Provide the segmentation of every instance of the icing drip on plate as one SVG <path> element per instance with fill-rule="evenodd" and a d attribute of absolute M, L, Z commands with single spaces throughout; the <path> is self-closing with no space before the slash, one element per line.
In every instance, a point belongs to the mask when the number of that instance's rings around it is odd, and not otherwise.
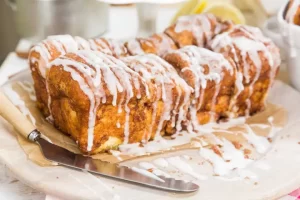
<path fill-rule="evenodd" d="M 205 158 L 207 161 L 211 162 L 214 168 L 214 172 L 218 175 L 224 176 L 225 175 L 229 174 L 233 169 L 240 168 L 245 168 L 248 164 L 252 162 L 252 160 L 245 158 L 244 153 L 241 151 L 235 148 L 233 144 L 227 140 L 226 139 L 218 140 L 219 141 L 221 141 L 219 145 L 221 145 L 220 152 L 221 150 L 221 155 L 217 154 L 214 150 L 206 148 L 201 148 L 199 152 L 201 156 Z"/>
<path fill-rule="evenodd" d="M 34 118 L 29 110 L 25 104 L 25 103 L 21 98 L 19 94 L 12 88 L 12 85 L 7 85 L 3 87 L 3 89 L 4 93 L 13 104 L 20 110 L 23 115 L 28 116 L 33 125 L 37 124 L 36 123 L 36 122 L 35 118 Z M 20 83 L 19 84 L 20 86 Z"/>
<path fill-rule="evenodd" d="M 206 178 L 208 177 L 199 174 L 195 172 L 191 166 L 186 162 L 181 159 L 181 158 L 177 156 L 175 157 L 171 157 L 166 159 L 170 165 L 171 165 L 177 169 L 182 172 L 190 175 L 197 179 L 202 180 L 208 179 Z"/>

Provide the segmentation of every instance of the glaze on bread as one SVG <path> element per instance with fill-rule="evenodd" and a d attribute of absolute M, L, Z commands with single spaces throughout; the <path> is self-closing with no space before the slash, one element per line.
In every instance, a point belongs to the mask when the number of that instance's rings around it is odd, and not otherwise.
<path fill-rule="evenodd" d="M 237 92 L 237 88 L 240 83 L 238 79 L 236 79 L 236 68 L 234 63 L 229 57 L 228 61 L 222 54 L 212 52 L 210 50 L 194 46 L 187 46 L 178 50 L 172 51 L 164 57 L 169 63 L 173 65 L 183 79 L 195 90 L 191 98 L 191 105 L 189 109 L 192 123 L 194 127 L 198 124 L 204 124 L 217 121 L 221 118 L 229 118 L 230 104 L 235 92 Z"/>
<path fill-rule="evenodd" d="M 232 113 L 236 116 L 248 116 L 264 109 L 266 95 L 274 80 L 279 68 L 280 62 L 280 57 L 279 50 L 272 41 L 264 37 L 258 28 L 242 25 L 237 25 L 229 31 L 218 35 L 210 42 L 209 46 L 213 51 L 221 53 L 230 58 L 235 62 L 237 69 L 237 76 L 242 79 L 243 86 L 238 92 L 235 97 L 236 100 L 233 107 Z"/>
<path fill-rule="evenodd" d="M 176 44 L 180 48 L 189 45 L 193 45 L 201 47 L 205 47 L 205 46 L 214 36 L 223 32 L 229 29 L 233 25 L 231 21 L 226 21 L 222 22 L 219 18 L 211 14 L 203 14 L 201 15 L 191 15 L 179 17 L 179 19 L 172 25 L 165 30 L 165 32 Z"/>
<path fill-rule="evenodd" d="M 129 57 L 124 58 L 124 62 L 113 57 L 97 51 L 83 50 L 75 53 L 71 53 L 61 56 L 50 63 L 47 79 L 47 87 L 49 90 L 49 110 L 55 126 L 64 132 L 71 135 L 77 142 L 81 151 L 85 153 L 92 154 L 118 147 L 121 143 L 125 144 L 129 143 L 144 142 L 158 137 L 166 133 L 171 134 L 182 129 L 180 125 L 186 119 L 186 115 L 189 104 L 189 100 L 191 89 L 178 75 L 174 68 L 156 55 L 149 55 Z"/>
<path fill-rule="evenodd" d="M 144 145 L 150 140 L 158 140 L 164 135 L 181 134 L 182 130 L 194 131 L 199 132 L 202 124 L 224 120 L 240 116 L 249 116 L 264 109 L 266 96 L 277 74 L 280 63 L 280 57 L 278 48 L 256 28 L 242 25 L 235 25 L 228 21 L 223 22 L 214 16 L 209 14 L 182 17 L 163 33 L 155 34 L 147 38 L 138 38 L 123 42 L 110 39 L 99 38 L 87 40 L 79 37 L 65 36 L 52 36 L 33 47 L 30 53 L 29 61 L 37 97 L 37 105 L 42 112 L 56 127 L 76 140 L 81 151 L 86 154 L 93 154 L 116 148 L 121 144 Z"/>

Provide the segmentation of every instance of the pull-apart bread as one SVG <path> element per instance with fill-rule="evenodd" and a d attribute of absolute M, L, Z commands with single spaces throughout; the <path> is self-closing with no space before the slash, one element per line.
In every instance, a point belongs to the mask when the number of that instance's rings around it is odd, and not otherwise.
<path fill-rule="evenodd" d="M 232 112 L 233 116 L 241 116 L 253 114 L 264 109 L 264 106 L 267 93 L 273 82 L 278 71 L 280 63 L 280 57 L 279 50 L 270 39 L 264 37 L 258 28 L 242 25 L 236 25 L 231 30 L 218 35 L 209 43 L 209 47 L 212 51 L 221 53 L 230 58 L 235 62 L 237 69 L 237 78 L 241 78 L 243 84 L 238 87 L 238 91 L 235 96 L 235 100 Z"/>
<path fill-rule="evenodd" d="M 78 144 L 81 151 L 86 154 L 93 154 L 115 148 L 122 144 L 137 143 L 142 145 L 151 140 L 158 139 L 164 135 L 183 134 L 182 130 L 201 132 L 201 126 L 206 123 L 215 122 L 241 116 L 249 116 L 264 109 L 266 96 L 277 74 L 280 63 L 280 57 L 278 48 L 256 28 L 243 25 L 235 25 L 230 22 L 221 20 L 209 14 L 182 17 L 162 33 L 155 34 L 146 38 L 138 38 L 123 42 L 101 38 L 87 40 L 79 37 L 66 36 L 52 36 L 36 45 L 31 49 L 29 61 L 37 97 L 37 105 L 46 118 L 63 132 L 70 135 Z"/>
<path fill-rule="evenodd" d="M 194 90 L 194 92 L 191 96 L 190 116 L 194 125 L 199 123 L 204 124 L 210 122 L 214 122 L 222 117 L 228 117 L 230 109 L 229 107 L 233 96 L 236 91 L 236 85 L 240 84 L 236 78 L 236 68 L 234 62 L 229 58 L 228 60 L 221 54 L 210 51 L 210 50 L 194 46 L 186 46 L 178 50 L 172 51 L 165 56 L 166 61 L 173 65 L 180 75 Z"/>
<path fill-rule="evenodd" d="M 97 51 L 80 50 L 75 53 L 70 53 L 60 57 L 51 62 L 47 78 L 47 87 L 49 91 L 49 110 L 55 126 L 64 132 L 69 134 L 77 141 L 82 152 L 87 153 L 95 153 L 115 148 L 122 143 L 127 143 L 146 142 L 154 137 L 158 137 L 166 132 L 170 134 L 176 132 L 172 129 L 182 130 L 180 124 L 186 119 L 186 115 L 189 104 L 189 97 L 192 90 L 183 79 L 180 78 L 173 67 L 156 55 L 148 55 L 129 57 L 124 58 L 124 62 L 113 57 Z"/>
<path fill-rule="evenodd" d="M 229 21 L 222 21 L 214 15 L 210 14 L 203 14 L 201 15 L 193 15 L 183 16 L 179 18 L 176 22 L 165 30 L 165 32 L 175 43 L 179 48 L 189 45 L 193 45 L 201 47 L 205 47 L 205 46 L 212 38 L 221 33 L 229 29 L 233 26 L 233 23 Z"/>
<path fill-rule="evenodd" d="M 110 39 L 91 39 L 87 40 L 80 37 L 73 37 L 69 35 L 59 35 L 57 36 L 50 36 L 45 40 L 39 43 L 32 48 L 29 55 L 29 63 L 33 78 L 34 82 L 34 86 L 36 93 L 38 106 L 46 117 L 49 116 L 48 103 L 48 90 L 46 87 L 45 79 L 49 67 L 49 63 L 58 57 L 67 53 L 75 52 L 79 50 L 86 49 L 97 50 L 116 57 L 127 56 L 127 50 L 122 43 L 116 40 Z"/>

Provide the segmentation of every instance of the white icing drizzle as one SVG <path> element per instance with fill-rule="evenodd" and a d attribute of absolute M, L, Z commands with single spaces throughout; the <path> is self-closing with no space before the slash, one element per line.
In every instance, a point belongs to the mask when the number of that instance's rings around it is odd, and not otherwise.
<path fill-rule="evenodd" d="M 258 153 L 262 153 L 260 154 L 266 153 L 266 152 L 270 147 L 271 144 L 270 143 L 266 137 L 260 136 L 256 134 L 255 133 L 248 124 L 245 124 L 244 126 L 246 129 L 246 133 L 242 135 L 248 140 L 248 142 L 254 146 Z"/>
<path fill-rule="evenodd" d="M 161 182 L 165 182 L 165 181 L 152 173 L 144 169 L 141 169 L 136 167 L 132 167 L 131 169 L 136 172 L 148 177 L 159 181 Z"/>
<path fill-rule="evenodd" d="M 49 36 L 47 39 L 36 45 L 31 49 L 29 59 L 30 64 L 32 64 L 37 63 L 39 72 L 44 79 L 46 79 L 46 75 L 50 66 L 49 67 L 49 62 L 56 58 L 52 55 L 56 52 L 55 56 L 59 57 L 57 56 L 63 55 L 67 53 L 75 52 L 79 49 L 80 45 L 76 42 L 80 40 L 80 44 L 82 44 L 82 38 L 77 37 L 76 41 L 72 36 L 68 35 L 57 35 L 53 36 Z M 46 88 L 48 96 L 48 100 L 47 104 L 48 104 L 49 115 L 47 118 L 51 120 L 53 119 L 50 107 L 51 107 L 51 97 L 49 94 L 49 90 L 47 82 L 46 83 Z M 41 58 L 37 58 L 31 55 L 34 51 L 35 52 L 39 53 L 40 57 Z"/>
<path fill-rule="evenodd" d="M 120 161 L 124 160 L 120 157 L 121 153 L 120 151 L 112 150 L 109 151 L 109 152 Z"/>
<path fill-rule="evenodd" d="M 124 55 L 126 55 L 127 51 L 127 50 L 124 45 L 120 42 L 116 40 L 112 39 L 107 39 L 107 41 L 109 45 L 112 52 L 114 52 L 114 54 L 116 57 L 120 57 Z"/>
<path fill-rule="evenodd" d="M 157 52 L 157 55 L 162 56 L 164 56 L 171 48 L 172 50 L 172 44 L 174 44 L 174 43 L 171 38 L 169 38 L 166 34 L 162 33 L 160 34 L 156 34 L 158 38 L 157 38 L 153 36 L 150 39 L 154 44 L 156 48 Z"/>
<path fill-rule="evenodd" d="M 152 122 L 149 130 L 148 139 L 145 135 L 147 142 L 151 135 L 157 116 L 156 110 L 158 101 L 163 101 L 164 107 L 162 115 L 159 119 L 156 132 L 155 134 L 155 138 L 160 138 L 160 133 L 163 129 L 164 122 L 169 120 L 174 110 L 179 111 L 178 121 L 175 123 L 179 126 L 176 126 L 177 131 L 181 131 L 181 126 L 177 124 L 180 124 L 186 117 L 186 113 L 182 110 L 184 110 L 184 106 L 188 105 L 189 101 L 189 94 L 191 93 L 191 89 L 185 82 L 177 73 L 173 67 L 165 61 L 153 54 L 147 55 L 140 55 L 128 57 L 122 59 L 130 68 L 137 72 L 148 82 L 155 82 L 156 88 L 160 90 L 157 92 L 157 96 L 156 101 L 153 105 Z M 173 98 L 173 90 L 177 90 L 178 96 L 184 91 L 185 93 L 185 97 L 184 102 L 180 105 L 175 103 L 178 100 Z"/>
<path fill-rule="evenodd" d="M 52 54 L 56 51 L 60 53 L 55 56 L 65 55 L 67 53 L 77 52 L 75 51 L 80 50 L 95 50 L 100 51 L 106 54 L 111 55 L 119 56 L 126 52 L 126 48 L 116 41 L 111 39 L 107 39 L 107 44 L 103 38 L 86 40 L 82 38 L 77 36 L 73 37 L 69 35 L 56 35 L 52 36 L 49 36 L 47 39 L 36 45 L 31 49 L 31 52 L 35 52 L 39 53 L 41 57 L 38 60 L 36 57 L 30 56 L 30 63 L 38 63 L 38 67 L 41 74 L 43 78 L 46 78 L 46 74 L 49 66 L 48 63 L 55 58 Z"/>
<path fill-rule="evenodd" d="M 145 169 L 149 171 L 152 171 L 152 173 L 158 176 L 165 176 L 163 177 L 171 178 L 171 176 L 167 173 L 159 169 L 151 163 L 147 162 L 140 162 L 139 165 L 140 167 Z"/>
<path fill-rule="evenodd" d="M 248 115 L 250 111 L 251 107 L 251 102 L 250 98 L 253 92 L 253 87 L 261 75 L 262 63 L 261 57 L 259 53 L 262 53 L 265 58 L 266 58 L 271 69 L 269 74 L 270 80 L 274 79 L 275 73 L 280 63 L 279 56 L 275 46 L 270 40 L 264 37 L 259 29 L 252 27 L 244 25 L 237 25 L 231 30 L 218 35 L 211 41 L 210 46 L 213 50 L 217 52 L 221 52 L 224 48 L 228 49 L 224 54 L 228 54 L 230 50 L 233 55 L 234 60 L 236 64 L 242 62 L 243 69 L 240 70 L 241 66 L 236 66 L 239 72 L 243 71 L 243 78 L 246 84 L 249 84 L 249 91 L 248 100 L 246 101 L 247 105 L 246 114 Z M 238 91 L 234 98 L 236 98 L 243 88 L 241 86 L 241 81 L 238 73 L 237 72 L 236 85 Z M 255 72 L 254 77 L 250 77 L 250 66 L 248 60 L 250 60 L 255 67 Z M 240 61 L 236 49 L 238 49 L 241 59 Z M 243 34 L 234 34 L 239 31 Z"/>
<path fill-rule="evenodd" d="M 196 173 L 190 165 L 186 162 L 182 160 L 179 156 L 174 156 L 176 157 L 172 157 L 166 158 L 166 159 L 170 165 L 171 165 L 177 169 L 182 172 L 190 175 L 199 180 L 203 180 L 207 179 L 207 177 L 203 175 Z"/>
<path fill-rule="evenodd" d="M 130 99 L 134 96 L 133 79 L 136 79 L 140 77 L 137 73 L 128 68 L 124 63 L 111 56 L 106 55 L 100 52 L 83 50 L 76 53 L 78 56 L 85 60 L 86 64 L 81 63 L 64 56 L 54 60 L 51 64 L 51 66 L 62 66 L 64 70 L 70 72 L 73 80 L 77 81 L 81 89 L 90 100 L 90 106 L 88 128 L 88 141 L 87 150 L 91 151 L 93 144 L 95 120 L 97 109 L 103 99 L 106 101 L 106 94 L 102 84 L 106 85 L 108 92 L 113 98 L 112 105 L 116 106 L 118 93 L 126 92 L 126 98 L 124 106 L 126 112 L 126 116 L 124 128 L 124 143 L 128 143 L 129 131 L 129 118 L 130 110 L 127 105 Z M 139 90 L 139 87 L 134 89 Z M 103 79 L 104 83 L 101 83 Z"/>
<path fill-rule="evenodd" d="M 105 39 L 101 38 L 97 39 L 90 39 L 89 41 L 91 49 L 94 50 L 100 51 L 108 55 L 113 55 L 113 54 L 109 46 L 106 42 Z"/>
<path fill-rule="evenodd" d="M 216 100 L 220 90 L 220 82 L 224 79 L 224 74 L 223 70 L 227 70 L 232 76 L 234 72 L 234 68 L 222 54 L 212 52 L 206 49 L 193 46 L 187 46 L 178 50 L 170 52 L 180 56 L 183 61 L 188 63 L 187 66 L 181 69 L 181 74 L 188 70 L 192 72 L 194 77 L 194 85 L 190 86 L 194 88 L 194 97 L 192 97 L 192 103 L 190 107 L 190 114 L 192 118 L 192 125 L 197 128 L 198 122 L 196 115 L 197 111 L 201 108 L 204 96 L 205 90 L 209 81 L 213 81 L 215 84 L 215 92 L 212 100 L 211 109 L 211 121 L 214 121 L 214 115 L 215 105 L 217 102 Z M 208 73 L 204 72 L 205 67 L 208 67 Z"/>
<path fill-rule="evenodd" d="M 25 104 L 25 103 L 21 98 L 17 92 L 12 88 L 12 85 L 5 85 L 7 86 L 3 87 L 3 91 L 8 98 L 12 103 L 14 105 L 20 110 L 23 115 L 28 116 L 34 126 L 36 123 L 36 122 L 35 118 L 34 118 L 29 110 Z"/>
<path fill-rule="evenodd" d="M 77 36 L 74 37 L 74 38 L 77 43 L 79 47 L 79 49 L 86 50 L 91 49 L 91 47 L 88 41 L 88 40 L 85 39 L 81 37 Z"/>
<path fill-rule="evenodd" d="M 137 39 L 133 39 L 128 41 L 126 47 L 127 45 L 127 48 L 131 55 L 140 55 L 144 54 L 144 53 L 143 49 L 142 49 L 140 44 L 138 40 Z"/>
<path fill-rule="evenodd" d="M 237 170 L 237 172 L 240 178 L 241 177 L 243 179 L 248 178 L 253 180 L 257 180 L 258 178 L 256 174 L 249 170 L 243 169 L 239 169 L 241 170 Z"/>
<path fill-rule="evenodd" d="M 154 160 L 153 159 L 153 163 L 157 166 L 163 168 L 167 168 L 168 166 L 168 162 L 163 158 L 158 158 Z"/>
<path fill-rule="evenodd" d="M 276 134 L 277 133 L 283 128 L 279 127 L 276 127 L 273 123 L 274 118 L 275 117 L 271 116 L 269 117 L 268 118 L 268 122 L 270 123 L 271 129 L 269 132 L 268 137 L 269 138 L 273 138 Z"/>
<path fill-rule="evenodd" d="M 240 168 L 245 168 L 248 164 L 252 162 L 252 160 L 245 158 L 244 153 L 241 151 L 235 148 L 233 144 L 227 140 L 225 139 L 224 139 L 216 141 L 221 145 L 220 151 L 221 149 L 222 155 L 223 156 L 221 156 L 217 154 L 211 149 L 205 148 L 201 148 L 199 154 L 205 159 L 212 163 L 214 170 L 215 174 L 223 176 L 229 174 L 233 169 Z"/>
<path fill-rule="evenodd" d="M 209 41 L 214 35 L 214 31 L 212 25 L 214 24 L 218 24 L 217 20 L 215 16 L 211 14 L 206 14 L 204 15 L 193 15 L 183 16 L 178 19 L 175 24 L 175 32 L 178 33 L 185 31 L 191 31 L 193 35 L 196 40 L 196 42 L 197 46 L 204 47 L 205 43 L 205 39 Z"/>
<path fill-rule="evenodd" d="M 17 84 L 18 84 L 27 92 L 29 96 L 32 101 L 36 101 L 36 96 L 34 88 L 33 83 L 31 83 L 27 81 L 22 81 L 24 82 L 18 81 Z"/>
<path fill-rule="evenodd" d="M 169 150 L 173 148 L 175 146 L 177 146 L 189 143 L 191 139 L 197 136 L 196 134 L 187 132 L 185 131 L 180 132 L 180 133 L 172 135 L 172 139 L 166 139 L 162 137 L 155 138 L 154 140 L 150 141 L 149 141 L 141 146 L 140 143 L 122 144 L 119 147 L 119 151 L 124 155 L 138 155 L 136 156 L 145 155 L 152 153 L 159 152 L 165 150 Z"/>

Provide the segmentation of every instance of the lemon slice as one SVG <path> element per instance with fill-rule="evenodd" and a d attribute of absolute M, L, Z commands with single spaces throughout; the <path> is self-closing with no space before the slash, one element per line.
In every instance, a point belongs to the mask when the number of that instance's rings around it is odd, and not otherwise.
<path fill-rule="evenodd" d="M 200 1 L 190 13 L 191 14 L 201 14 L 203 12 L 207 5 L 207 0 L 200 0 Z"/>
<path fill-rule="evenodd" d="M 223 2 L 216 2 L 218 3 L 213 3 L 208 5 L 204 11 L 206 13 L 211 13 L 219 17 L 224 20 L 232 20 L 234 23 L 239 24 L 245 24 L 246 22 L 245 18 L 241 11 L 236 7 L 233 5 L 229 3 Z"/>
<path fill-rule="evenodd" d="M 198 0 L 189 0 L 185 2 L 177 12 L 173 18 L 171 22 L 173 24 L 180 16 L 189 15 L 193 9 L 197 6 L 198 2 Z"/>

